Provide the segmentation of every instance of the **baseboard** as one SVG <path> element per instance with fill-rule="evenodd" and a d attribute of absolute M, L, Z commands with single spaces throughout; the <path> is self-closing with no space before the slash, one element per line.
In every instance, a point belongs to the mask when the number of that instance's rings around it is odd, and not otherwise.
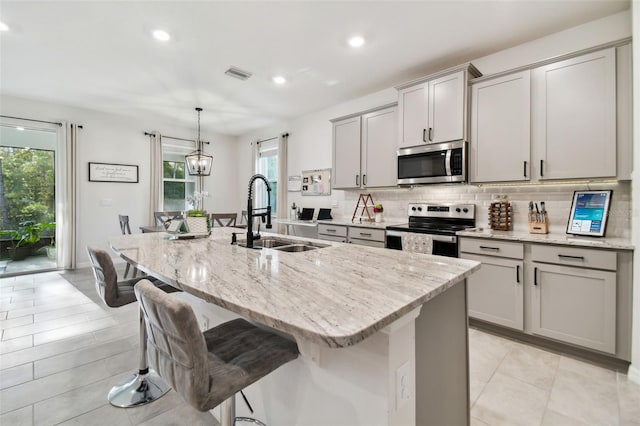
<path fill-rule="evenodd" d="M 628 379 L 635 383 L 640 384 L 640 366 L 636 364 L 632 364 L 629 368 L 627 373 Z"/>

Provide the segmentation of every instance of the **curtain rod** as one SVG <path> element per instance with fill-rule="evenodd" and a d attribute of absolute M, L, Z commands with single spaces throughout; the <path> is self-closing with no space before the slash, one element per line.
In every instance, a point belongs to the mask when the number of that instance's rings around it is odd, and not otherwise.
<path fill-rule="evenodd" d="M 172 139 L 176 140 L 192 142 L 195 142 L 195 140 L 182 138 L 175 137 L 169 136 L 161 135 L 162 138 Z M 154 133 L 146 132 L 145 130 L 144 135 L 149 136 L 154 136 Z M 204 144 L 210 144 L 210 142 L 206 141 L 200 141 Z"/>
<path fill-rule="evenodd" d="M 53 124 L 58 125 L 59 127 L 63 126 L 61 122 L 55 122 L 39 120 L 32 119 L 12 116 L 0 115 L 0 117 L 5 118 L 16 119 L 28 121 L 44 123 Z M 82 128 L 82 125 L 77 127 Z"/>
<path fill-rule="evenodd" d="M 269 141 L 277 139 L 279 139 L 279 137 L 274 137 L 267 139 L 263 140 L 259 140 L 255 142 L 258 143 L 260 143 Z M 289 135 L 288 131 L 287 133 L 284 133 L 280 136 L 287 138 Z"/>

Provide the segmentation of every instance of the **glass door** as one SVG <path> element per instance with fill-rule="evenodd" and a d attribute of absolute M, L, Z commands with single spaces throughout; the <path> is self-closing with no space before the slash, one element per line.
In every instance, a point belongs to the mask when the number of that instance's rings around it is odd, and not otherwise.
<path fill-rule="evenodd" d="M 13 275 L 57 269 L 55 233 L 55 161 L 57 138 L 57 133 L 53 130 L 30 129 L 19 126 L 0 125 L 0 275 Z"/>

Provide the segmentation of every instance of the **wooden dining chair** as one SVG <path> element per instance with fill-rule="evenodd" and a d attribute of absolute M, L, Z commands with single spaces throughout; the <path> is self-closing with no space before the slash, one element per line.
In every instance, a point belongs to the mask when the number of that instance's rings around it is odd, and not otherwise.
<path fill-rule="evenodd" d="M 131 233 L 129 221 L 129 215 L 122 215 L 118 214 L 119 222 L 122 235 L 130 235 Z M 124 278 L 127 278 L 131 265 L 127 262 L 125 269 Z M 134 266 L 133 271 L 133 278 L 136 278 L 137 274 L 137 270 Z"/>
<path fill-rule="evenodd" d="M 183 218 L 183 212 L 179 211 L 158 211 L 153 213 L 156 221 L 156 225 L 160 226 L 164 226 L 167 221 L 175 219 L 179 219 Z"/>
<path fill-rule="evenodd" d="M 237 217 L 237 213 L 211 213 L 211 223 L 212 227 L 223 227 L 236 226 Z"/>

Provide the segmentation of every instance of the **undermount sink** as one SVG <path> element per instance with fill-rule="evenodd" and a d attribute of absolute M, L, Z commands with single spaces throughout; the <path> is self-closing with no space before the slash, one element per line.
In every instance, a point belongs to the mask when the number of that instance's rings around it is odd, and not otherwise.
<path fill-rule="evenodd" d="M 295 240 L 277 237 L 270 237 L 264 237 L 258 240 L 254 240 L 253 244 L 256 249 L 264 248 L 287 252 L 302 252 L 320 248 L 328 247 L 328 245 L 315 243 L 315 242 Z M 246 245 L 246 240 L 238 241 L 238 244 L 242 246 Z"/>

